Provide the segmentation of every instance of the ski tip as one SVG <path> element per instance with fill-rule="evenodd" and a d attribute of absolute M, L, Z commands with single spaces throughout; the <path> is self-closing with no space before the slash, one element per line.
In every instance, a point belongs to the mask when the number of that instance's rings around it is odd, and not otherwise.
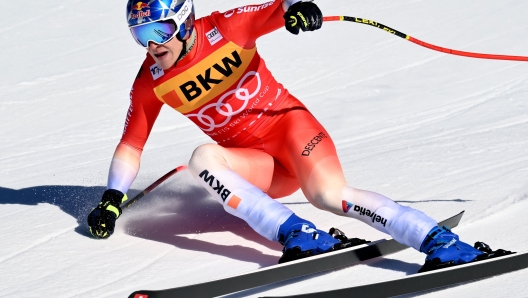
<path fill-rule="evenodd" d="M 176 168 L 176 169 L 178 172 L 181 171 L 188 169 L 188 166 L 187 165 L 183 165 Z"/>
<path fill-rule="evenodd" d="M 150 291 L 136 291 L 129 295 L 128 298 L 148 298 L 150 294 L 148 292 Z"/>

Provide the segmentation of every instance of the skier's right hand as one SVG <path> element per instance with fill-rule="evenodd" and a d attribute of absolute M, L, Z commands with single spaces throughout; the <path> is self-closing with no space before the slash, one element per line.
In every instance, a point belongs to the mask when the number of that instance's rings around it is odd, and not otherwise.
<path fill-rule="evenodd" d="M 104 239 L 109 237 L 113 234 L 116 220 L 123 213 L 119 205 L 127 199 L 126 195 L 117 190 L 110 189 L 105 191 L 98 206 L 92 210 L 88 216 L 88 223 L 90 232 L 94 237 Z"/>
<path fill-rule="evenodd" d="M 322 25 L 323 21 L 323 15 L 321 11 L 316 4 L 310 1 L 306 0 L 304 1 L 299 1 L 289 7 L 287 11 L 284 16 L 286 29 L 291 33 L 295 35 L 299 34 L 300 30 L 305 31 L 314 31 L 320 29 Z"/>

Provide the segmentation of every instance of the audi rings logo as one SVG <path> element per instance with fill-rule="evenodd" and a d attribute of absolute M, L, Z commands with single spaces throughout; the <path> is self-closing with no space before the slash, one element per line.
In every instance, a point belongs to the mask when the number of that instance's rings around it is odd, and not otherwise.
<path fill-rule="evenodd" d="M 240 81 L 236 89 L 226 93 L 215 103 L 204 106 L 198 113 L 185 115 L 189 118 L 197 117 L 198 121 L 203 125 L 202 130 L 209 133 L 215 129 L 223 127 L 229 123 L 233 117 L 242 112 L 248 105 L 249 101 L 259 94 L 261 87 L 261 81 L 259 73 L 252 71 L 246 74 Z M 241 106 L 235 111 L 231 103 L 224 103 L 224 101 L 231 99 L 232 94 L 238 100 L 242 102 Z M 251 93 L 247 88 L 243 88 L 244 84 L 254 79 L 257 81 L 257 88 Z M 211 111 L 211 109 L 220 115 L 224 116 L 226 118 L 220 123 L 216 123 L 214 117 L 205 114 Z"/>

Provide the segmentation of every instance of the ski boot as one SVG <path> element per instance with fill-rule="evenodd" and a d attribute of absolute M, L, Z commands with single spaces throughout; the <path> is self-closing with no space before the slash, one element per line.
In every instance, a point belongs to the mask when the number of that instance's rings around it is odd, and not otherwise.
<path fill-rule="evenodd" d="M 421 246 L 420 251 L 427 254 L 425 263 L 418 272 L 425 272 L 482 260 L 501 256 L 513 253 L 500 249 L 496 251 L 492 251 L 490 247 L 484 243 L 478 242 L 473 247 L 466 243 L 460 241 L 458 235 L 452 233 L 450 229 L 446 227 L 434 227 L 429 233 Z"/>
<path fill-rule="evenodd" d="M 369 242 L 362 239 L 353 238 L 349 239 L 339 230 L 332 228 L 331 234 L 317 229 L 313 223 L 302 219 L 293 214 L 279 229 L 279 242 L 284 245 L 283 254 L 278 263 L 283 263 L 312 256 Z"/>

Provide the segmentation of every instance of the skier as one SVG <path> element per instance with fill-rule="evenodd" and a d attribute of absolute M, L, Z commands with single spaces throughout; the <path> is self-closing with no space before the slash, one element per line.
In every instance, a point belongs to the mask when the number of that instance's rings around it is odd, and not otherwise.
<path fill-rule="evenodd" d="M 218 144 L 203 144 L 195 149 L 189 162 L 189 169 L 195 179 L 231 214 L 244 220 L 258 233 L 269 240 L 280 242 L 284 247 L 283 261 L 324 253 L 335 249 L 341 242 L 329 234 L 316 228 L 313 223 L 296 215 L 284 205 L 274 200 L 291 194 L 300 188 L 310 203 L 320 209 L 359 220 L 405 244 L 427 254 L 426 263 L 438 257 L 437 262 L 455 265 L 474 261 L 482 252 L 459 240 L 458 236 L 445 227 L 438 227 L 436 221 L 419 211 L 396 203 L 383 195 L 353 188 L 347 184 L 332 140 L 329 134 L 300 101 L 275 80 L 256 50 L 256 39 L 285 26 L 288 31 L 296 35 L 301 31 L 313 31 L 322 27 L 322 12 L 311 0 L 273 0 L 260 5 L 249 5 L 195 20 L 193 0 L 160 0 L 144 2 L 136 0 L 127 0 L 127 17 L 129 28 L 136 42 L 147 50 L 147 54 L 130 93 L 131 102 L 127 115 L 122 138 L 115 151 L 110 167 L 107 188 L 99 204 L 88 216 L 90 231 L 96 238 L 106 238 L 113 234 L 116 221 L 122 212 L 119 206 L 127 199 L 126 193 L 138 173 L 143 148 L 162 106 L 166 104 L 189 118 Z"/>

